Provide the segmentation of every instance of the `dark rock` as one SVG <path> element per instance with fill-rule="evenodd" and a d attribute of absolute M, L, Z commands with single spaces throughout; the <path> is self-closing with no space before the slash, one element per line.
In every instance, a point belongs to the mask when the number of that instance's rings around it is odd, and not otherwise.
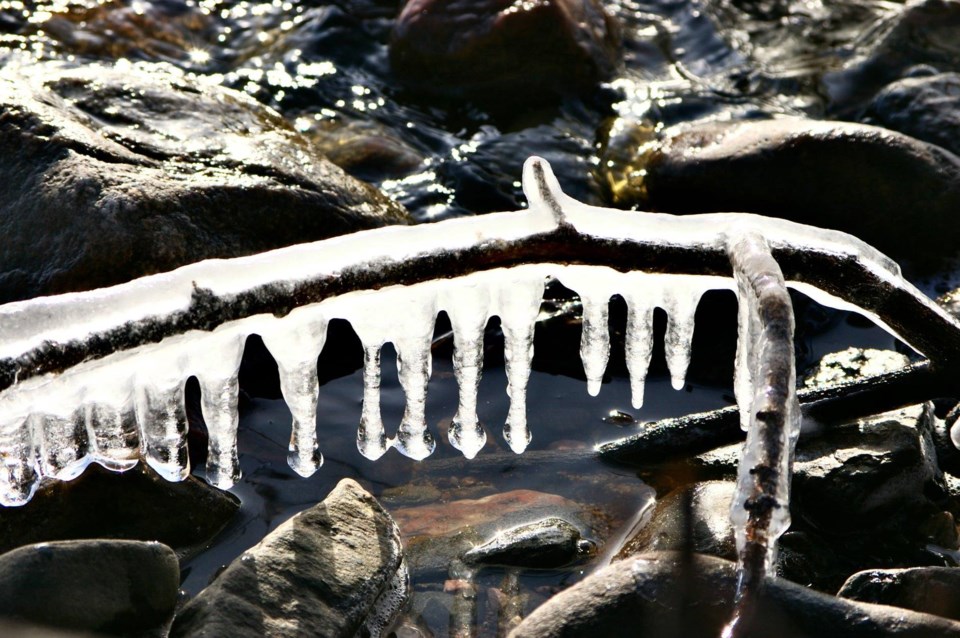
<path fill-rule="evenodd" d="M 875 98 L 861 119 L 865 123 L 881 126 L 942 147 L 956 154 L 960 153 L 960 73 L 945 73 L 936 75 L 909 78 L 892 83 L 883 89 Z"/>
<path fill-rule="evenodd" d="M 238 256 L 409 219 L 403 209 L 371 186 L 349 177 L 323 157 L 275 113 L 242 94 L 206 83 L 166 66 L 119 63 L 115 66 L 92 65 L 67 71 L 51 64 L 29 65 L 19 76 L 11 71 L 0 79 L 4 97 L 0 101 L 0 223 L 6 242 L 0 257 L 0 302 L 48 294 L 106 286 L 206 258 Z"/>
<path fill-rule="evenodd" d="M 794 463 L 793 511 L 819 529 L 835 532 L 849 532 L 873 525 L 895 527 L 929 506 L 925 491 L 939 476 L 933 441 L 934 418 L 932 404 L 921 404 L 885 413 L 840 426 L 832 426 L 818 436 L 816 424 L 808 424 L 807 434 L 801 436 Z M 852 348 L 824 357 L 819 366 L 808 374 L 804 383 L 808 386 L 828 384 L 897 369 L 908 363 L 906 357 L 896 352 Z"/>
<path fill-rule="evenodd" d="M 118 635 L 161 629 L 172 615 L 177 601 L 180 573 L 176 555 L 170 548 L 158 543 L 98 539 L 47 543 L 18 548 L 0 556 L 0 617 L 4 617 L 73 630 L 86 630 Z"/>
<path fill-rule="evenodd" d="M 950 567 L 919 567 L 906 569 L 872 570 L 860 572 L 850 577 L 840 589 L 837 595 L 847 599 L 893 606 L 953 619 L 960 620 L 960 597 L 956 594 L 960 588 L 960 570 Z"/>
<path fill-rule="evenodd" d="M 573 93 L 594 90 L 599 82 L 611 78 L 619 60 L 619 33 L 613 21 L 597 0 L 552 0 L 533 2 L 515 2 L 511 0 L 485 0 L 481 2 L 464 2 L 457 0 L 409 0 L 397 18 L 390 44 L 390 58 L 393 71 L 407 83 L 433 93 L 466 93 L 472 97 L 500 102 L 518 99 L 544 99 L 542 94 Z"/>
<path fill-rule="evenodd" d="M 657 502 L 649 522 L 624 544 L 613 560 L 622 560 L 638 554 L 654 551 L 681 550 L 687 548 L 696 552 L 731 559 L 736 559 L 736 548 L 730 516 L 730 507 L 736 487 L 732 481 L 708 481 L 687 486 L 671 492 Z M 691 534 L 687 539 L 687 528 Z M 687 524 L 688 514 L 691 518 Z"/>
<path fill-rule="evenodd" d="M 931 262 L 954 253 L 960 234 L 955 216 L 960 207 L 960 158 L 941 148 L 885 129 L 858 124 L 786 118 L 776 120 L 703 124 L 669 129 L 658 142 L 637 146 L 635 164 L 629 172 L 630 179 L 611 178 L 613 200 L 617 206 L 676 213 L 743 211 L 785 218 L 807 224 L 849 232 L 893 256 Z M 624 167 L 614 167 L 607 169 L 620 174 Z M 910 233 L 902 232 L 909 219 Z"/>
<path fill-rule="evenodd" d="M 175 620 L 171 633 L 173 637 L 195 636 L 270 637 L 297 635 L 352 637 L 365 630 L 377 636 L 400 607 L 406 590 L 406 571 L 402 559 L 399 531 L 389 515 L 374 498 L 352 480 L 344 479 L 323 502 L 294 516 L 228 566 L 211 585 L 185 606 Z"/>
<path fill-rule="evenodd" d="M 829 99 L 829 109 L 834 115 L 846 116 L 854 114 L 883 86 L 909 74 L 912 68 L 922 65 L 935 67 L 942 71 L 960 71 L 960 6 L 954 0 L 913 0 L 904 4 L 900 11 L 874 27 L 875 38 L 862 48 L 863 53 L 855 57 L 840 70 L 825 74 L 822 80 L 824 91 Z"/>
<path fill-rule="evenodd" d="M 538 608 L 510 634 L 510 638 L 584 637 L 624 635 L 626 627 L 632 635 L 652 636 L 717 637 L 731 616 L 736 577 L 734 563 L 718 558 L 694 554 L 686 557 L 677 553 L 651 553 L 625 561 L 616 562 L 557 595 Z M 940 637 L 960 635 L 960 623 L 926 614 L 842 599 L 816 592 L 782 579 L 769 579 L 761 596 L 755 627 L 763 628 L 748 635 L 782 636 L 791 638 L 832 636 L 857 637 L 896 636 L 901 637 Z"/>
<path fill-rule="evenodd" d="M 552 517 L 511 528 L 499 533 L 492 539 L 464 553 L 463 561 L 469 564 L 498 565 L 514 567 L 539 568 L 549 569 L 563 567 L 596 553 L 596 544 L 592 541 L 583 538 L 579 529 L 562 519 L 555 517 Z"/>
<path fill-rule="evenodd" d="M 193 477 L 178 483 L 167 482 L 142 463 L 133 469 L 119 475 L 94 464 L 78 478 L 68 482 L 55 481 L 43 484 L 30 502 L 20 507 L 0 508 L 0 551 L 7 551 L 19 546 L 37 542 L 84 538 L 109 538 L 159 541 L 174 548 L 182 555 L 193 553 L 215 535 L 229 522 L 240 508 L 240 501 L 231 494 L 216 489 Z"/>
<path fill-rule="evenodd" d="M 384 127 L 370 123 L 355 122 L 344 125 L 337 122 L 325 121 L 311 126 L 305 133 L 328 159 L 354 177 L 373 182 L 405 176 L 423 165 L 425 157 Z"/>

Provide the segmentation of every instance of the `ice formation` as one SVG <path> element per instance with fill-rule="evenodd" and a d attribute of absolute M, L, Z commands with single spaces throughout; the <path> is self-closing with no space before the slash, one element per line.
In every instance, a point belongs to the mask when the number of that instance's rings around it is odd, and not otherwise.
<path fill-rule="evenodd" d="M 292 416 L 288 464 L 305 477 L 320 467 L 317 361 L 330 320 L 349 320 L 364 346 L 363 399 L 356 441 L 361 454 L 375 460 L 391 449 L 420 461 L 438 445 L 424 414 L 431 369 L 430 343 L 437 314 L 446 311 L 454 332 L 454 365 L 460 400 L 449 431 L 449 443 L 472 459 L 491 435 L 477 419 L 477 393 L 483 368 L 483 334 L 489 318 L 499 316 L 503 331 L 509 408 L 502 435 L 513 451 L 522 453 L 531 439 L 526 412 L 526 392 L 533 352 L 533 333 L 546 281 L 553 277 L 579 294 L 583 302 L 581 353 L 589 394 L 600 393 L 609 356 L 608 303 L 618 293 L 628 304 L 626 359 L 635 407 L 641 407 L 653 345 L 652 319 L 655 307 L 667 312 L 666 357 L 674 388 L 684 387 L 697 305 L 706 289 L 732 289 L 738 293 L 740 334 L 734 383 L 743 425 L 749 432 L 734 514 L 743 566 L 749 538 L 760 538 L 758 574 L 770 567 L 775 540 L 788 524 L 785 487 L 799 412 L 792 390 L 794 371 L 785 325 L 759 300 L 766 295 L 782 300 L 787 284 L 827 305 L 859 311 L 930 357 L 945 339 L 960 353 L 960 326 L 902 278 L 895 263 L 853 237 L 780 220 L 735 213 L 680 217 L 591 207 L 564 196 L 546 162 L 534 157 L 525 164 L 523 184 L 530 210 L 492 214 L 413 227 L 384 228 L 236 259 L 207 261 L 107 289 L 0 305 L 0 505 L 26 504 L 43 478 L 73 479 L 91 462 L 121 472 L 143 460 L 170 481 L 189 474 L 183 391 L 190 374 L 200 381 L 203 415 L 210 434 L 206 478 L 223 489 L 237 481 L 238 369 L 246 337 L 258 333 L 279 364 L 282 392 Z M 394 344 L 407 405 L 392 437 L 380 415 L 380 352 L 387 341 Z M 779 508 L 760 521 L 750 500 L 768 496 Z M 758 463 L 781 477 L 776 485 L 756 486 Z M 766 427 L 780 428 L 778 444 L 770 448 Z M 821 275 L 808 277 L 803 270 L 819 263 Z M 855 298 L 843 281 L 859 281 Z M 910 325 L 895 311 L 906 308 Z"/>

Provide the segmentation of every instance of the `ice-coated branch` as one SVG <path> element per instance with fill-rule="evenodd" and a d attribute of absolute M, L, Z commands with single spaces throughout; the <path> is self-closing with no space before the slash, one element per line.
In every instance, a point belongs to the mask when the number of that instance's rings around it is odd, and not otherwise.
<path fill-rule="evenodd" d="M 793 452 L 800 429 L 800 409 L 797 401 L 793 338 L 794 318 L 792 303 L 779 267 L 762 237 L 747 234 L 730 240 L 729 252 L 736 282 L 739 307 L 738 347 L 735 368 L 735 390 L 743 428 L 748 433 L 739 464 L 737 486 L 731 509 L 738 554 L 738 577 L 735 614 L 725 635 L 737 635 L 737 626 L 743 626 L 757 601 L 767 573 L 774 565 L 777 540 L 790 525 L 789 498 Z"/>
<path fill-rule="evenodd" d="M 247 335 L 260 334 L 279 363 L 283 391 L 293 417 L 289 462 L 301 474 L 310 474 L 322 461 L 315 429 L 318 410 L 315 362 L 331 319 L 346 319 L 353 325 L 364 346 L 364 403 L 358 429 L 358 448 L 372 459 L 393 448 L 416 459 L 426 457 L 436 444 L 422 409 L 430 373 L 429 339 L 437 313 L 447 311 L 455 331 L 455 366 L 461 397 L 450 440 L 469 457 L 478 452 L 488 434 L 476 419 L 476 392 L 482 370 L 481 330 L 490 316 L 500 316 L 505 334 L 511 404 L 503 435 L 515 453 L 523 451 L 531 437 L 526 418 L 525 393 L 532 351 L 532 330 L 546 277 L 555 277 L 581 294 L 587 309 L 581 351 L 591 393 L 599 390 L 609 353 L 605 308 L 612 294 L 622 294 L 629 306 L 627 359 L 635 405 L 640 406 L 652 345 L 650 323 L 654 306 L 668 311 L 666 350 L 674 386 L 683 386 L 697 301 L 707 288 L 734 288 L 728 243 L 744 237 L 762 237 L 788 283 L 827 305 L 861 311 L 929 357 L 931 370 L 942 376 L 960 363 L 960 327 L 945 313 L 902 278 L 896 264 L 850 235 L 752 215 L 732 213 L 682 217 L 590 207 L 565 196 L 545 160 L 531 157 L 523 169 L 529 209 L 417 226 L 385 228 L 235 259 L 207 261 L 106 289 L 0 305 L 0 503 L 14 505 L 28 501 L 41 477 L 71 478 L 92 461 L 120 470 L 142 458 L 173 481 L 186 475 L 182 383 L 193 373 L 201 380 L 204 413 L 212 432 L 207 477 L 226 488 L 239 476 L 236 460 L 236 370 Z M 388 436 L 379 412 L 380 347 L 389 340 L 396 345 L 407 405 L 396 437 Z"/>

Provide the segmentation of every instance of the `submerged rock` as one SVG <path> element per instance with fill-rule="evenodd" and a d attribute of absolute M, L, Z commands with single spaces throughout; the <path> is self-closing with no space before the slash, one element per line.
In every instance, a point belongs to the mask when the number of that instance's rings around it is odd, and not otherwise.
<path fill-rule="evenodd" d="M 843 585 L 837 595 L 843 598 L 865 602 L 894 606 L 935 615 L 960 621 L 960 598 L 957 594 L 960 589 L 960 570 L 952 567 L 919 567 L 906 569 L 868 570 L 853 575 Z"/>
<path fill-rule="evenodd" d="M 161 630 L 170 619 L 177 601 L 180 575 L 177 557 L 170 548 L 158 543 L 98 539 L 47 543 L 22 547 L 0 556 L 0 617 L 20 620 L 67 629 L 117 635 L 128 635 Z"/>
<path fill-rule="evenodd" d="M 487 551 L 493 556 L 502 549 L 501 560 L 506 556 L 513 556 L 511 560 L 522 561 L 510 547 L 520 536 L 536 544 L 538 536 L 530 525 L 544 519 L 564 518 L 564 537 L 569 541 L 560 543 L 567 558 L 578 551 L 578 546 L 567 526 L 574 528 L 578 537 L 587 536 L 598 523 L 587 508 L 562 496 L 526 489 L 519 489 L 475 499 L 466 499 L 395 509 L 393 514 L 404 537 L 407 563 L 414 577 L 429 575 L 447 575 L 452 563 L 461 559 L 472 550 L 490 545 L 473 555 L 480 560 Z M 518 528 L 518 534 L 510 534 L 507 542 L 497 540 L 503 529 Z"/>
<path fill-rule="evenodd" d="M 735 564 L 715 557 L 664 552 L 646 554 L 627 561 L 616 562 L 555 596 L 537 609 L 510 634 L 510 638 L 585 637 L 623 635 L 626 627 L 631 635 L 655 636 L 716 637 L 730 617 L 736 581 Z M 844 636 L 849 638 L 887 636 L 926 638 L 960 636 L 960 623 L 927 614 L 835 598 L 780 579 L 769 579 L 762 594 L 756 624 L 762 631 L 750 635 L 802 637 Z"/>
<path fill-rule="evenodd" d="M 730 507 L 736 487 L 733 481 L 708 481 L 691 485 L 671 492 L 657 502 L 649 522 L 624 544 L 615 555 L 614 560 L 623 560 L 635 555 L 655 551 L 681 550 L 687 548 L 696 552 L 731 559 L 736 559 L 736 549 L 730 515 Z M 691 521 L 685 521 L 689 513 Z M 687 529 L 691 535 L 687 539 Z"/>
<path fill-rule="evenodd" d="M 121 62 L 113 66 L 92 65 L 68 70 L 53 64 L 33 64 L 0 75 L 0 228 L 4 230 L 5 248 L 0 254 L 0 302 L 47 294 L 101 287 L 207 258 L 239 256 L 409 219 L 404 209 L 371 186 L 355 180 L 325 159 L 278 115 L 244 95 L 189 76 L 163 64 L 133 64 Z"/>
<path fill-rule="evenodd" d="M 461 2 L 457 0 L 408 0 L 397 19 L 390 43 L 390 60 L 394 72 L 409 84 L 432 93 L 465 93 L 476 98 L 500 102 L 522 98 L 543 99 L 544 95 L 589 91 L 612 76 L 619 60 L 619 34 L 613 19 L 597 0 L 540 0 L 532 2 L 517 2 L 513 0 L 484 0 L 480 2 Z"/>
<path fill-rule="evenodd" d="M 171 633 L 174 638 L 202 635 L 258 638 L 303 635 L 352 638 L 364 632 L 377 637 L 399 609 L 405 595 L 406 575 L 398 529 L 389 515 L 373 497 L 352 480 L 344 478 L 323 502 L 294 516 L 228 566 L 213 583 L 187 604 L 176 618 Z"/>
<path fill-rule="evenodd" d="M 550 569 L 567 566 L 581 559 L 596 554 L 596 544 L 592 541 L 583 538 L 579 529 L 562 519 L 555 516 L 508 529 L 499 533 L 492 539 L 465 552 L 462 558 L 468 564 Z"/>
<path fill-rule="evenodd" d="M 874 99 L 861 119 L 866 123 L 881 126 L 945 148 L 955 154 L 960 153 L 960 73 L 945 73 L 904 79 L 886 86 Z"/>
<path fill-rule="evenodd" d="M 0 508 L 0 551 L 7 551 L 19 546 L 38 542 L 85 538 L 110 538 L 159 541 L 174 548 L 180 555 L 189 555 L 199 549 L 228 523 L 240 508 L 240 501 L 232 494 L 219 490 L 192 476 L 181 482 L 173 483 L 163 479 L 143 463 L 122 474 L 107 471 L 98 465 L 91 466 L 78 478 L 68 482 L 51 481 L 42 485 L 30 502 L 20 507 Z"/>
<path fill-rule="evenodd" d="M 602 169 L 618 173 L 609 178 L 615 205 L 682 214 L 690 213 L 742 211 L 790 219 L 798 222 L 849 232 L 891 255 L 932 262 L 954 252 L 960 237 L 955 211 L 960 210 L 960 159 L 942 148 L 881 128 L 858 124 L 787 118 L 772 120 L 682 126 L 667 130 L 657 141 L 636 146 L 635 165 L 626 172 L 621 165 Z"/>

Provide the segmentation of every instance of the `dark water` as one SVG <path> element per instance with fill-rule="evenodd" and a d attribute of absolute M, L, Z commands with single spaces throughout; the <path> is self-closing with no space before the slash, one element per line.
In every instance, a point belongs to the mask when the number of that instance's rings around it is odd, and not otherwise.
<path fill-rule="evenodd" d="M 783 114 L 823 115 L 832 108 L 820 79 L 869 47 L 899 5 L 877 1 L 792 2 L 667 0 L 644 2 L 621 0 L 604 3 L 624 27 L 624 67 L 618 78 L 589 95 L 525 109 L 491 100 L 481 104 L 422 95 L 395 82 L 387 60 L 387 42 L 400 2 L 387 0 L 283 2 L 194 1 L 32 2 L 1 0 L 0 5 L 0 60 L 9 65 L 54 59 L 71 65 L 131 59 L 176 66 L 245 92 L 273 108 L 353 173 L 376 184 L 423 221 L 522 207 L 519 170 L 525 157 L 536 153 L 550 160 L 566 192 L 589 203 L 604 204 L 604 195 L 594 176 L 605 128 L 617 116 L 646 123 L 652 129 L 704 118 L 749 118 Z M 322 500 L 341 477 L 354 477 L 393 508 L 404 506 L 394 488 L 406 485 L 438 485 L 441 502 L 523 488 L 557 494 L 609 513 L 602 528 L 592 531 L 602 545 L 616 538 L 653 496 L 634 475 L 587 460 L 541 463 L 536 453 L 589 447 L 631 433 L 644 422 L 724 406 L 730 402 L 730 380 L 695 374 L 684 391 L 674 393 L 660 367 L 648 382 L 646 406 L 639 412 L 630 408 L 627 378 L 613 374 L 597 398 L 588 397 L 575 360 L 564 365 L 540 365 L 531 378 L 529 416 L 533 438 L 528 459 L 509 457 L 500 433 L 507 406 L 503 369 L 495 350 L 488 359 L 479 406 L 491 443 L 479 456 L 506 455 L 502 462 L 484 464 L 480 474 L 445 442 L 444 427 L 455 411 L 457 394 L 449 356 L 437 354 L 428 397 L 428 420 L 440 442 L 434 456 L 419 464 L 391 452 L 375 464 L 360 456 L 354 443 L 362 393 L 360 371 L 331 380 L 321 388 L 319 430 L 326 463 L 314 477 L 303 480 L 285 466 L 290 416 L 282 401 L 255 397 L 242 412 L 240 438 L 243 481 L 232 490 L 244 501 L 240 515 L 207 552 L 184 564 L 184 590 L 195 595 L 219 569 L 290 516 Z M 894 341 L 881 331 L 849 322 L 844 313 L 824 313 L 814 307 L 803 316 L 810 325 L 797 341 L 803 362 L 851 345 L 891 347 Z M 410 615 L 439 637 L 448 633 L 450 594 L 443 592 L 443 580 L 415 581 Z M 523 575 L 522 586 L 528 610 L 593 567 L 589 564 L 568 570 Z M 500 587 L 504 572 L 490 569 L 480 575 L 477 617 L 482 635 L 496 635 L 496 614 L 489 591 Z M 389 354 L 385 352 L 382 396 L 387 432 L 400 421 L 404 401 Z M 566 347 L 546 338 L 537 347 L 575 352 L 578 328 L 566 333 Z M 613 410 L 636 416 L 636 423 L 623 426 L 603 420 Z M 632 485 L 630 499 L 602 484 Z"/>

